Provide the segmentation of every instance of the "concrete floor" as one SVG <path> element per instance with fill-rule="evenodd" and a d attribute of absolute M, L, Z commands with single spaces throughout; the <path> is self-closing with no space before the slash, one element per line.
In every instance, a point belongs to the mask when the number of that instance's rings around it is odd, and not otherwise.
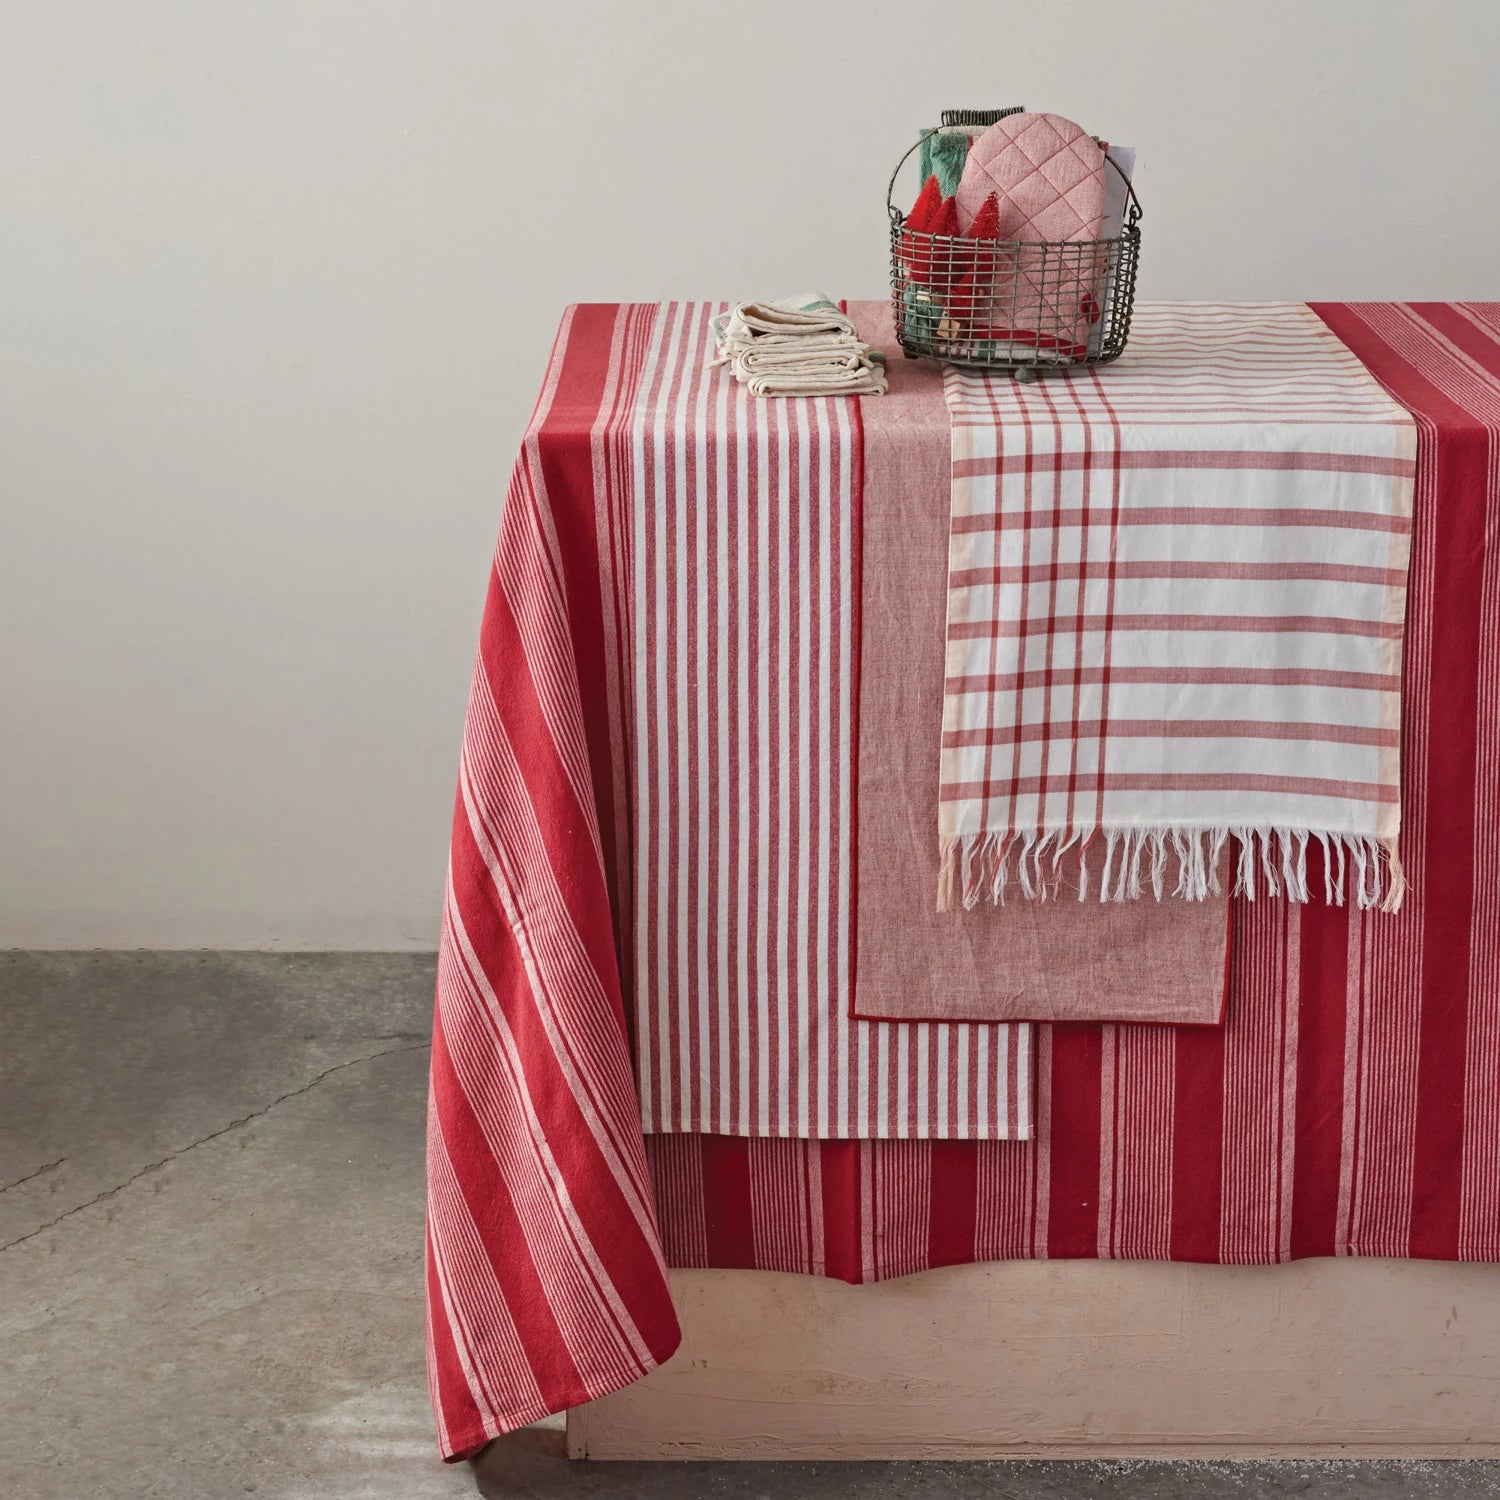
<path fill-rule="evenodd" d="M 469 1495 L 548 1497 L 985 1497 L 989 1500 L 1164 1500 L 1168 1497 L 1500 1497 L 1500 1463 L 631 1465 L 571 1464 L 561 1456 L 561 1423 L 530 1429 L 492 1447 L 475 1468 L 437 1463 L 424 1385 L 420 1283 L 422 1127 L 433 961 L 395 955 L 0 954 L 0 1496 L 5 1500 L 83 1500 L 357 1497 L 408 1500 Z"/>

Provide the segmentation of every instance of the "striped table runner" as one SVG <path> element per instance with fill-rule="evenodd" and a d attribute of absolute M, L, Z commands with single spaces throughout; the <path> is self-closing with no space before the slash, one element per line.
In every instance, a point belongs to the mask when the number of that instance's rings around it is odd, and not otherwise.
<path fill-rule="evenodd" d="M 1346 881 L 1357 904 L 1398 907 L 1403 887 L 1398 857 L 1400 681 L 1415 439 L 1413 421 L 1304 304 L 1145 304 L 1136 313 L 1129 350 L 1116 365 L 1024 386 L 1005 373 L 949 366 L 944 383 L 952 417 L 952 513 L 940 786 L 941 908 L 1049 891 L 1058 854 L 1081 845 L 1092 857 L 1092 890 L 1104 901 L 1166 891 L 1195 900 L 1219 888 L 1215 868 L 1231 835 L 1237 848 L 1236 889 L 1308 900 L 1306 853 L 1310 836 L 1334 853 L 1320 894 L 1341 901 Z"/>
<path fill-rule="evenodd" d="M 609 346 L 591 347 L 576 317 L 560 338 L 558 361 L 606 359 L 609 406 L 591 420 L 594 496 L 614 559 L 604 633 L 617 670 L 618 763 L 624 770 L 618 840 L 634 861 L 620 872 L 628 916 L 626 967 L 633 979 L 637 1065 L 644 1129 L 762 1136 L 1022 1138 L 1030 1127 L 1028 1025 L 893 1023 L 851 1018 L 854 727 L 853 723 L 861 450 L 860 403 L 830 398 L 760 401 L 711 362 L 713 303 L 623 313 Z"/>

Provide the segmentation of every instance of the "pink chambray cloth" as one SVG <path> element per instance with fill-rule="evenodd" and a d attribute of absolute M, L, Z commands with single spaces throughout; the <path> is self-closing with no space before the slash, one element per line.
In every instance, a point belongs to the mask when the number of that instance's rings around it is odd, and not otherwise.
<path fill-rule="evenodd" d="M 1000 249 L 985 263 L 979 300 L 971 319 L 987 338 L 1076 358 L 1086 351 L 1090 327 L 1099 315 L 1098 290 L 1108 262 L 1104 252 L 1090 248 L 1101 236 L 1107 196 L 1105 151 L 1081 126 L 1058 115 L 1022 113 L 1000 119 L 972 144 L 956 196 L 959 231 L 967 236 L 988 197 L 998 200 Z M 1041 248 L 1079 241 L 1077 252 Z"/>
<path fill-rule="evenodd" d="M 940 364 L 899 359 L 889 304 L 853 303 L 849 307 L 865 338 L 887 352 L 891 390 L 880 401 L 861 403 L 864 444 L 859 647 L 856 918 L 853 1015 L 870 1020 L 973 1022 L 1019 1021 L 1134 1022 L 1213 1026 L 1223 1019 L 1232 921 L 1227 896 L 1199 903 L 1020 901 L 958 913 L 938 913 L 931 899 L 940 868 L 932 831 L 939 809 L 933 768 L 935 719 L 944 691 L 943 655 L 950 472 L 950 426 Z"/>

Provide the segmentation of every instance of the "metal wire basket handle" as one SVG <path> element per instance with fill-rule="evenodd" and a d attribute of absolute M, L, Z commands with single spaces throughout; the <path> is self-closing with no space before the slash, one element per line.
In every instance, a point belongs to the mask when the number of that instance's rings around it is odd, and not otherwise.
<path fill-rule="evenodd" d="M 1002 118 L 1025 111 L 1024 104 L 996 109 L 975 110 L 971 109 L 954 109 L 941 111 L 940 126 L 976 126 L 987 127 Z"/>

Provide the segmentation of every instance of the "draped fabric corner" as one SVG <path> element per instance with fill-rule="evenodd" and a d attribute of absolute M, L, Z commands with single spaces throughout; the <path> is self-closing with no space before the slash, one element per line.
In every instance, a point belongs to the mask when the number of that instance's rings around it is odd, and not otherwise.
<path fill-rule="evenodd" d="M 605 866 L 607 835 L 599 814 L 613 794 L 597 652 L 573 611 L 599 595 L 588 443 L 541 440 L 544 423 L 576 433 L 579 406 L 591 398 L 575 377 L 607 368 L 613 320 L 576 307 L 563 320 L 539 403 L 511 477 L 488 591 L 463 740 L 439 958 L 428 1133 L 427 1293 L 429 1378 L 441 1449 L 448 1459 L 466 1458 L 495 1436 L 633 1382 L 673 1353 L 680 1336 L 665 1271 L 640 1125 Z"/>

